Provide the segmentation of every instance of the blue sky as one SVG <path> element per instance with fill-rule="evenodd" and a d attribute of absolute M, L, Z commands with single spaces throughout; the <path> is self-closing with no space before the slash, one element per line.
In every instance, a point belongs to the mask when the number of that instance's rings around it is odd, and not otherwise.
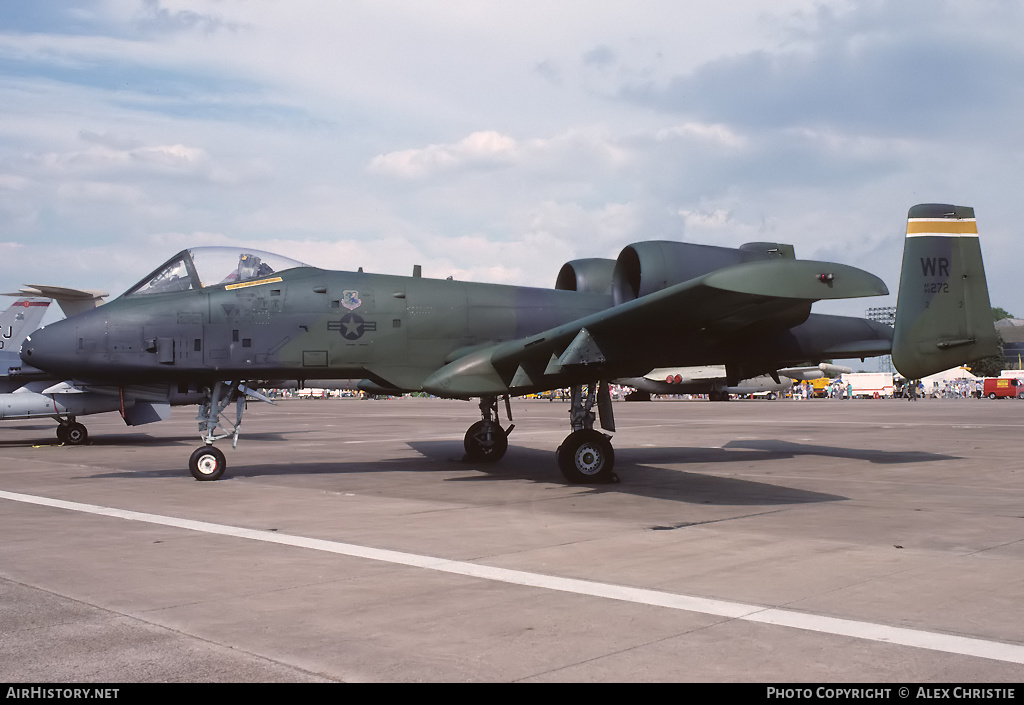
<path fill-rule="evenodd" d="M 907 208 L 918 202 L 947 202 L 976 207 L 993 303 L 1024 317 L 1018 279 L 1016 204 L 1024 161 L 1024 51 L 1019 40 L 1024 11 L 1017 1 L 868 0 L 861 2 L 793 0 L 708 3 L 650 0 L 644 2 L 447 0 L 297 1 L 245 0 L 0 0 L 0 290 L 32 282 L 122 291 L 184 246 L 242 243 L 332 268 L 404 274 L 420 263 L 426 276 L 551 287 L 563 261 L 580 257 L 613 257 L 629 242 L 667 238 L 730 246 L 761 239 L 792 243 L 801 258 L 835 260 L 881 275 L 895 295 Z M 825 309 L 854 314 L 896 301 L 894 296 Z"/>

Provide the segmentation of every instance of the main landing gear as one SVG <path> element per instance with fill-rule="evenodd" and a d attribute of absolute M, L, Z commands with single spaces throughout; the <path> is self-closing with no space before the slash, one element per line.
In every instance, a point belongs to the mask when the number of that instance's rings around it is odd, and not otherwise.
<path fill-rule="evenodd" d="M 88 439 L 88 433 L 86 427 L 82 424 L 75 421 L 74 417 L 69 417 L 66 419 L 58 419 L 59 424 L 56 430 L 56 436 L 61 443 L 68 445 L 83 445 L 87 443 Z"/>
<path fill-rule="evenodd" d="M 600 415 L 601 427 L 610 431 L 615 431 L 608 383 L 572 386 L 570 400 L 570 420 L 572 431 L 563 441 L 556 451 L 556 460 L 563 475 L 570 483 L 599 483 L 618 482 L 618 477 L 613 471 L 614 453 L 609 436 L 593 428 L 597 415 L 593 410 L 595 404 Z M 514 424 L 505 429 L 499 423 L 498 397 L 483 397 L 480 402 L 482 420 L 475 423 L 467 430 L 464 440 L 466 458 L 473 462 L 495 462 L 503 457 L 508 447 L 508 434 L 514 429 Z M 512 418 L 509 399 L 506 395 L 505 402 L 508 419 Z"/>
<path fill-rule="evenodd" d="M 587 384 L 585 395 L 583 386 L 577 385 L 570 389 L 570 422 L 573 430 L 563 441 L 556 451 L 556 459 L 563 476 L 571 483 L 601 483 L 618 482 L 618 476 L 613 472 L 615 457 L 609 436 L 593 429 L 596 416 L 592 410 L 596 402 L 601 420 L 601 427 L 610 431 L 615 431 L 609 388 L 606 382 Z"/>

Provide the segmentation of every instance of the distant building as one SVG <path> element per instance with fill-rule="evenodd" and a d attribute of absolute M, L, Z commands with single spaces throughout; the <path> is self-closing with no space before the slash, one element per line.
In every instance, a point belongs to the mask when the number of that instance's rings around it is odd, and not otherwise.
<path fill-rule="evenodd" d="M 1013 369 L 1024 369 L 1024 319 L 1006 318 L 996 322 L 995 326 L 1003 341 L 1004 368 Z"/>

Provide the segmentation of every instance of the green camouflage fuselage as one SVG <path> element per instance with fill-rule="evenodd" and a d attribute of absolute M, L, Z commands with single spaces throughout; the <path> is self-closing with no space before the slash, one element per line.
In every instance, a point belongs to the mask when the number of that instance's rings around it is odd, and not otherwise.
<path fill-rule="evenodd" d="M 383 388 L 427 391 L 452 396 L 530 392 L 591 380 L 643 374 L 658 366 L 732 362 L 751 375 L 775 366 L 832 357 L 839 345 L 847 356 L 887 352 L 892 329 L 857 318 L 809 315 L 809 303 L 801 301 L 720 336 L 708 330 L 710 319 L 688 312 L 677 320 L 660 316 L 653 321 L 638 306 L 632 333 L 605 340 L 601 356 L 551 367 L 551 359 L 564 354 L 567 340 L 554 335 L 531 342 L 531 337 L 590 317 L 597 331 L 607 313 L 615 310 L 612 295 L 351 272 L 336 272 L 301 266 L 262 280 L 179 292 L 122 297 L 102 307 L 39 331 L 33 338 L 46 341 L 46 370 L 70 378 L 120 384 L 163 381 L 193 388 L 219 380 L 367 379 Z M 459 374 L 424 385 L 437 371 L 458 360 L 474 361 L 474 353 L 488 369 L 485 375 Z M 496 360 L 503 344 L 519 346 L 515 367 L 504 371 Z M 516 370 L 524 365 L 531 373 L 513 385 Z"/>

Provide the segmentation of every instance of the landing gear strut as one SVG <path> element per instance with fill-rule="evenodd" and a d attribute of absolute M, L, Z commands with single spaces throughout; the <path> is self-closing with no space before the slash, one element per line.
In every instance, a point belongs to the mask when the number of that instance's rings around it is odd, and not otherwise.
<path fill-rule="evenodd" d="M 570 398 L 570 422 L 573 430 L 555 452 L 560 471 L 570 483 L 599 483 L 618 482 L 618 476 L 613 472 L 614 462 L 614 453 L 609 436 L 593 429 L 596 416 L 592 410 L 596 402 L 601 418 L 601 427 L 614 432 L 610 393 L 606 382 L 588 384 L 585 396 L 581 385 L 572 386 Z"/>
<path fill-rule="evenodd" d="M 475 423 L 468 429 L 464 439 L 464 446 L 467 459 L 473 462 L 495 462 L 501 459 L 507 450 L 508 444 L 507 436 L 514 429 L 514 424 L 510 425 L 507 430 L 503 429 L 499 421 L 498 401 L 497 397 L 483 397 L 480 401 L 480 408 L 483 419 Z M 511 422 L 511 409 L 509 398 L 505 396 L 507 416 Z"/>
<path fill-rule="evenodd" d="M 226 470 L 226 459 L 222 451 L 214 447 L 214 442 L 228 437 L 232 438 L 232 448 L 236 446 L 248 396 L 272 403 L 270 399 L 246 387 L 244 382 L 235 382 L 225 383 L 217 381 L 211 389 L 207 388 L 205 398 L 196 417 L 201 437 L 204 445 L 192 453 L 189 462 L 189 471 L 195 479 L 201 481 L 212 481 L 220 479 Z M 234 422 L 224 416 L 224 412 L 231 403 L 237 405 Z M 230 426 L 230 430 L 226 430 L 226 426 Z"/>

